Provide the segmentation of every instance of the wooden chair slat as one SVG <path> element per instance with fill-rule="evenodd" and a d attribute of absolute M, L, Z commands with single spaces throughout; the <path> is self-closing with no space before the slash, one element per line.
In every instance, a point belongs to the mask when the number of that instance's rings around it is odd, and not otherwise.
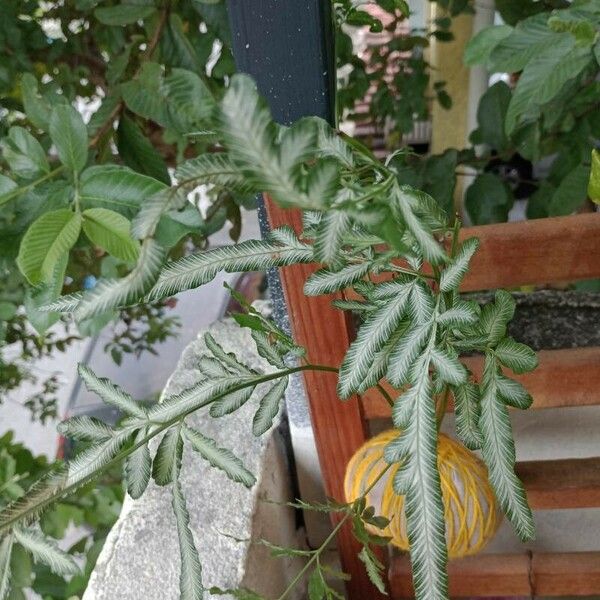
<path fill-rule="evenodd" d="M 527 491 L 527 496 L 531 507 L 535 509 L 572 509 L 600 507 L 600 458 L 579 458 L 577 459 L 567 459 L 519 462 L 516 467 L 516 472 L 523 482 Z"/>
<path fill-rule="evenodd" d="M 600 552 L 502 554 L 480 555 L 449 561 L 449 596 L 453 597 L 544 596 L 587 596 L 600 594 Z M 389 575 L 391 597 L 395 600 L 414 597 L 411 579 L 410 562 L 407 556 L 397 556 L 392 559 Z"/>
<path fill-rule="evenodd" d="M 513 376 L 525 386 L 534 399 L 533 408 L 540 409 L 562 407 L 573 407 L 593 405 L 600 405 L 600 347 L 581 348 L 539 351 L 539 367 L 531 373 Z M 385 418 L 390 416 L 390 407 L 376 389 L 371 389 L 361 396 L 366 419 Z M 469 357 L 462 360 L 478 379 L 482 372 L 483 362 L 481 357 Z M 398 393 L 383 380 L 382 385 L 394 396 Z M 452 410 L 451 403 L 448 410 Z"/>

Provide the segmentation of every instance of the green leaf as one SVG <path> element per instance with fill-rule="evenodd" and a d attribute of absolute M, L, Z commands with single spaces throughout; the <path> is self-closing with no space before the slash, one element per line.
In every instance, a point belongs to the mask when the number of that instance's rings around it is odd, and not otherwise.
<path fill-rule="evenodd" d="M 58 575 L 66 576 L 78 574 L 80 570 L 74 559 L 68 554 L 59 549 L 55 543 L 38 531 L 31 529 L 14 528 L 13 533 L 16 541 L 19 543 L 32 554 L 35 560 L 47 565 L 52 571 Z"/>
<path fill-rule="evenodd" d="M 524 542 L 533 539 L 535 530 L 532 514 L 527 502 L 526 495 L 522 484 L 514 472 L 515 458 L 515 451 L 511 424 L 507 408 L 498 393 L 496 360 L 493 355 L 488 353 L 486 357 L 482 381 L 481 413 L 478 424 L 482 435 L 482 453 L 489 472 L 489 479 L 501 507 L 513 525 L 517 534 Z"/>
<path fill-rule="evenodd" d="M 493 345 L 497 344 L 505 335 L 507 326 L 514 314 L 516 304 L 510 293 L 503 290 L 498 290 L 495 295 L 495 301 L 484 306 L 482 310 L 479 328 L 488 338 L 488 344 Z"/>
<path fill-rule="evenodd" d="M 39 335 L 43 335 L 47 331 L 49 327 L 59 320 L 60 315 L 51 313 L 41 308 L 59 297 L 63 287 L 68 260 L 68 256 L 66 253 L 58 262 L 55 268 L 50 282 L 41 285 L 34 288 L 28 288 L 25 294 L 24 305 L 27 317 L 29 322 Z"/>
<path fill-rule="evenodd" d="M 473 222 L 478 225 L 505 222 L 508 220 L 508 214 L 513 204 L 513 196 L 507 184 L 496 175 L 492 173 L 483 173 L 477 176 L 466 192 L 465 205 L 469 215 Z"/>
<path fill-rule="evenodd" d="M 477 33 L 468 43 L 465 49 L 464 56 L 464 62 L 467 66 L 471 67 L 477 64 L 486 64 L 490 55 L 499 42 L 511 34 L 514 29 L 507 25 L 500 25 L 487 27 Z"/>
<path fill-rule="evenodd" d="M 120 118 L 117 133 L 117 147 L 119 154 L 125 164 L 135 171 L 149 176 L 159 181 L 168 185 L 170 184 L 170 177 L 165 163 L 162 157 L 153 145 L 144 134 L 135 121 L 126 115 L 124 115 Z"/>
<path fill-rule="evenodd" d="M 148 239 L 142 244 L 138 261 L 133 270 L 125 277 L 115 280 L 101 280 L 93 290 L 84 294 L 75 311 L 75 315 L 78 320 L 86 319 L 111 310 L 132 304 L 140 300 L 150 289 L 156 280 L 164 260 L 164 249 L 152 239 Z"/>
<path fill-rule="evenodd" d="M 448 349 L 444 350 L 439 348 L 434 348 L 431 353 L 431 357 L 432 363 L 442 380 L 443 381 L 452 385 L 461 385 L 466 383 L 467 377 L 466 369 L 459 360 L 458 355 Z"/>
<path fill-rule="evenodd" d="M 468 449 L 475 450 L 481 448 L 482 438 L 478 425 L 480 414 L 480 396 L 478 386 L 471 383 L 467 383 L 454 389 L 454 396 L 456 427 L 456 432 L 459 438 L 465 445 Z"/>
<path fill-rule="evenodd" d="M 447 292 L 457 289 L 469 268 L 469 262 L 479 246 L 479 240 L 476 238 L 469 238 L 461 245 L 456 255 L 442 272 L 440 280 L 440 291 Z"/>
<path fill-rule="evenodd" d="M 125 461 L 125 478 L 129 495 L 135 500 L 141 497 L 146 489 L 150 479 L 152 468 L 152 461 L 147 441 L 130 454 Z M 134 439 L 134 445 L 140 442 L 147 436 L 147 428 L 141 428 Z"/>
<path fill-rule="evenodd" d="M 164 183 L 126 168 L 114 165 L 91 167 L 85 170 L 81 177 L 81 203 L 112 209 L 127 216 L 133 216 L 153 196 L 169 189 Z"/>
<path fill-rule="evenodd" d="M 597 204 L 600 204 L 600 151 L 593 149 L 591 156 L 591 171 L 587 191 L 589 198 Z"/>
<path fill-rule="evenodd" d="M 254 475 L 247 470 L 240 459 L 233 454 L 230 450 L 218 447 L 214 440 L 205 436 L 196 430 L 184 426 L 183 432 L 185 437 L 199 454 L 213 466 L 224 471 L 227 476 L 234 481 L 241 483 L 247 487 L 251 487 L 256 481 Z"/>
<path fill-rule="evenodd" d="M 309 600 L 321 600 L 325 597 L 326 585 L 321 571 L 319 568 L 315 568 L 310 577 L 308 582 L 308 586 L 307 591 Z"/>
<path fill-rule="evenodd" d="M 94 12 L 95 17 L 102 23 L 109 26 L 123 26 L 135 23 L 142 20 L 146 19 L 151 16 L 156 12 L 156 8 L 153 6 L 131 3 L 124 3 L 114 6 L 97 8 Z"/>
<path fill-rule="evenodd" d="M 320 269 L 309 277 L 306 281 L 304 287 L 304 293 L 309 296 L 314 296 L 332 293 L 336 291 L 345 289 L 361 279 L 368 273 L 371 265 L 368 261 L 363 263 L 351 264 L 344 267 L 338 271 L 334 271 L 327 269 Z"/>
<path fill-rule="evenodd" d="M 155 300 L 173 295 L 181 291 L 194 288 L 211 281 L 219 271 L 233 272 L 242 271 L 262 271 L 272 267 L 286 266 L 291 264 L 308 263 L 313 260 L 313 252 L 311 247 L 289 237 L 286 245 L 274 241 L 272 231 L 271 237 L 265 241 L 249 240 L 235 245 L 212 249 L 169 263 L 160 274 L 156 283 L 148 295 L 148 300 Z"/>
<path fill-rule="evenodd" d="M 24 109 L 28 118 L 35 127 L 42 130 L 47 130 L 49 123 L 51 112 L 51 105 L 44 97 L 39 94 L 38 89 L 38 82 L 35 76 L 28 72 L 23 74 L 21 81 L 21 85 Z"/>
<path fill-rule="evenodd" d="M 348 214 L 341 210 L 333 210 L 325 213 L 322 217 L 318 227 L 315 242 L 315 259 L 326 264 L 333 264 L 336 260 L 343 243 L 343 237 L 351 229 L 351 220 Z"/>
<path fill-rule="evenodd" d="M 84 415 L 70 418 L 60 423 L 57 427 L 58 432 L 64 436 L 73 438 L 77 440 L 100 442 L 106 441 L 114 436 L 114 431 L 105 423 L 97 418 Z"/>
<path fill-rule="evenodd" d="M 107 404 L 115 407 L 126 414 L 144 420 L 147 418 L 147 414 L 143 406 L 139 404 L 127 393 L 107 379 L 97 377 L 93 371 L 81 362 L 78 366 L 78 373 L 89 391 L 98 395 Z"/>
<path fill-rule="evenodd" d="M 527 64 L 519 79 L 507 111 L 505 125 L 505 131 L 510 136 L 524 116 L 529 121 L 529 115 L 542 105 L 551 101 L 561 90 L 564 84 L 578 76 L 585 67 L 590 64 L 591 57 L 588 49 L 575 46 L 575 39 L 566 33 L 566 37 L 560 37 L 554 44 L 543 51 Z"/>
<path fill-rule="evenodd" d="M 209 412 L 212 418 L 218 418 L 230 414 L 245 404 L 250 398 L 254 390 L 253 386 L 235 391 L 216 400 L 212 405 Z"/>
<path fill-rule="evenodd" d="M 123 447 L 128 438 L 122 434 L 116 435 L 105 441 L 94 445 L 78 453 L 75 458 L 68 463 L 68 472 L 65 484 L 66 487 L 83 484 L 96 475 L 97 471 L 105 467 L 113 460 Z"/>
<path fill-rule="evenodd" d="M 136 261 L 139 255 L 139 243 L 132 239 L 130 231 L 131 225 L 128 219 L 115 211 L 103 208 L 91 208 L 83 211 L 83 230 L 92 243 L 107 251 L 111 255 L 125 261 Z"/>
<path fill-rule="evenodd" d="M 33 286 L 43 282 L 51 283 L 59 262 L 69 251 L 78 239 L 82 223 L 81 215 L 68 209 L 60 209 L 55 211 L 48 212 L 39 217 L 29 228 L 22 239 L 17 260 L 17 264 L 20 270 Z"/>
<path fill-rule="evenodd" d="M 410 283 L 398 288 L 398 294 L 384 305 L 369 313 L 366 319 L 349 348 L 340 369 L 338 385 L 338 394 L 343 400 L 359 389 L 364 379 L 368 374 L 377 352 L 382 349 L 388 340 L 399 326 L 407 310 L 409 296 L 413 287 Z"/>
<path fill-rule="evenodd" d="M 29 180 L 42 176 L 50 171 L 50 168 L 47 160 L 46 153 L 38 141 L 24 128 L 15 126 L 10 128 L 8 134 L 0 143 L 0 147 L 4 158 L 8 164 L 12 172 L 18 177 Z"/>
<path fill-rule="evenodd" d="M 370 580 L 382 594 L 387 595 L 386 588 L 382 575 L 384 570 L 384 566 L 367 546 L 364 546 L 359 553 L 358 557 L 362 561 L 366 568 L 367 574 Z"/>
<path fill-rule="evenodd" d="M 176 426 L 167 430 L 160 442 L 155 455 L 152 466 L 152 476 L 156 484 L 160 486 L 164 486 L 173 482 L 177 467 L 181 460 L 183 449 L 183 441 L 180 434 L 180 428 Z"/>
<path fill-rule="evenodd" d="M 191 190 L 202 184 L 212 184 L 218 187 L 244 194 L 256 193 L 257 191 L 245 178 L 240 170 L 226 153 L 206 153 L 184 162 L 177 167 L 175 174 L 177 184 L 187 190 Z"/>
<path fill-rule="evenodd" d="M 496 388 L 499 395 L 505 403 L 513 407 L 524 410 L 529 408 L 533 402 L 532 398 L 522 384 L 512 379 L 500 374 L 496 375 Z"/>
<path fill-rule="evenodd" d="M 190 527 L 190 521 L 185 499 L 178 475 L 178 467 L 173 479 L 172 496 L 172 505 L 176 520 L 179 543 L 181 564 L 180 569 L 180 600 L 203 600 L 204 594 L 202 579 L 202 571 L 198 553 Z"/>
<path fill-rule="evenodd" d="M 503 127 L 498 125 L 505 122 L 506 113 L 512 96 L 511 91 L 508 85 L 502 81 L 499 81 L 488 88 L 479 101 L 477 112 L 477 119 L 478 127 L 471 135 L 470 140 L 477 144 L 487 143 L 491 148 L 500 153 L 506 150 L 509 143 L 508 139 Z"/>
<path fill-rule="evenodd" d="M 538 359 L 536 353 L 526 345 L 515 341 L 508 337 L 501 340 L 495 349 L 495 353 L 497 357 L 503 365 L 509 368 L 516 374 L 522 374 L 534 370 L 538 364 Z"/>
<path fill-rule="evenodd" d="M 562 179 L 562 180 L 550 199 L 549 210 L 549 216 L 563 216 L 571 214 L 577 211 L 584 203 L 587 197 L 587 191 L 590 178 L 590 169 L 589 165 L 579 164 Z"/>
<path fill-rule="evenodd" d="M 211 92 L 203 80 L 195 73 L 190 70 L 174 68 L 164 80 L 161 91 L 166 100 L 169 121 L 181 131 L 186 134 L 195 128 L 201 127 L 204 122 L 211 118 L 216 107 L 215 101 Z M 198 72 L 205 70 L 203 64 Z M 172 18 L 180 19 L 175 14 Z"/>
<path fill-rule="evenodd" d="M 288 383 L 288 377 L 283 377 L 271 387 L 269 391 L 261 398 L 259 406 L 254 416 L 252 427 L 253 434 L 257 437 L 267 432 L 273 426 L 273 421 L 279 412 L 280 405 L 281 401 L 284 396 Z"/>
<path fill-rule="evenodd" d="M 51 115 L 49 126 L 49 133 L 52 140 L 56 147 L 60 161 L 63 164 L 74 172 L 80 172 L 86 164 L 88 155 L 88 138 L 86 126 L 79 112 L 69 105 L 61 105 L 54 108 Z"/>
<path fill-rule="evenodd" d="M 10 591 L 11 563 L 11 558 L 14 540 L 13 535 L 5 535 L 0 544 L 0 600 L 4 600 L 7 598 Z"/>

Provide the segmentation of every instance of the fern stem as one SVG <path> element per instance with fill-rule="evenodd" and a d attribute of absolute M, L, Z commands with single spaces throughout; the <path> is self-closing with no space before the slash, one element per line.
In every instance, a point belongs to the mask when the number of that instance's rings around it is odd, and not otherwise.
<path fill-rule="evenodd" d="M 378 390 L 385 399 L 391 408 L 394 406 L 394 401 L 392 397 L 390 395 L 380 383 L 377 383 L 376 386 Z"/>
<path fill-rule="evenodd" d="M 150 423 L 156 427 L 142 438 L 138 440 L 133 444 L 117 453 L 112 459 L 88 475 L 62 488 L 55 482 L 49 481 L 48 486 L 56 485 L 56 491 L 36 504 L 29 506 L 21 513 L 15 505 L 15 513 L 2 520 L 1 514 L 12 508 L 9 504 L 0 514 L 0 534 L 10 529 L 21 521 L 29 519 L 39 514 L 57 501 L 68 496 L 84 485 L 90 482 L 147 443 L 159 434 L 182 421 L 200 407 L 187 411 L 163 423 Z M 310 370 L 332 372 L 338 372 L 337 368 L 324 365 L 307 364 L 290 368 L 261 376 L 228 389 L 224 392 L 218 394 L 209 402 L 201 407 L 209 406 L 224 396 L 241 390 L 250 386 L 254 386 L 299 372 Z M 54 477 L 62 475 L 59 473 L 54 473 Z"/>

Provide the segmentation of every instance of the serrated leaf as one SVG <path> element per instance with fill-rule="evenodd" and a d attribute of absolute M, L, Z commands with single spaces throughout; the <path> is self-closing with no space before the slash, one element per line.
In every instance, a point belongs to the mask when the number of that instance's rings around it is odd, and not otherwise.
<path fill-rule="evenodd" d="M 173 482 L 177 466 L 180 463 L 183 450 L 183 441 L 180 434 L 180 428 L 176 426 L 167 430 L 160 442 L 155 455 L 152 466 L 152 476 L 156 484 L 160 486 L 164 486 Z"/>
<path fill-rule="evenodd" d="M 217 400 L 212 404 L 209 413 L 214 418 L 218 418 L 232 413 L 237 410 L 249 400 L 254 390 L 254 387 L 248 387 L 228 394 Z"/>
<path fill-rule="evenodd" d="M 493 345 L 497 343 L 505 336 L 507 325 L 514 315 L 515 307 L 515 302 L 510 293 L 503 290 L 498 290 L 495 295 L 495 301 L 484 306 L 482 310 L 479 326 L 480 330 L 487 336 L 488 344 Z"/>
<path fill-rule="evenodd" d="M 113 256 L 125 261 L 135 261 L 139 255 L 139 244 L 131 238 L 131 225 L 128 219 L 115 211 L 103 208 L 92 208 L 86 210 L 82 213 L 83 219 L 83 230 L 91 242 L 103 249 Z"/>
<path fill-rule="evenodd" d="M 467 382 L 467 372 L 464 366 L 460 361 L 457 354 L 448 349 L 434 348 L 431 352 L 431 360 L 438 374 L 442 380 L 452 385 L 460 385 Z"/>
<path fill-rule="evenodd" d="M 208 331 L 204 336 L 204 340 L 207 347 L 217 360 L 229 369 L 233 373 L 238 373 L 248 375 L 252 375 L 253 373 L 248 367 L 241 363 L 235 354 L 226 352 L 218 342 L 214 338 Z"/>
<path fill-rule="evenodd" d="M 253 434 L 258 437 L 266 432 L 272 427 L 273 423 L 279 412 L 281 401 L 284 396 L 288 383 L 288 377 L 283 377 L 271 387 L 267 393 L 260 399 L 259 407 L 254 415 L 252 427 Z"/>
<path fill-rule="evenodd" d="M 150 289 L 157 279 L 160 269 L 163 263 L 165 254 L 163 248 L 152 239 L 148 239 L 142 244 L 137 264 L 127 276 L 116 280 L 101 280 L 91 291 L 84 294 L 75 311 L 75 315 L 78 320 L 86 319 L 106 312 L 110 310 L 132 304 L 140 300 Z"/>
<path fill-rule="evenodd" d="M 185 437 L 199 454 L 213 466 L 223 471 L 233 481 L 241 483 L 247 487 L 251 487 L 256 481 L 254 475 L 247 470 L 240 459 L 233 454 L 229 449 L 218 447 L 216 442 L 212 439 L 205 436 L 196 430 L 184 426 L 183 432 Z"/>
<path fill-rule="evenodd" d="M 359 553 L 359 557 L 365 566 L 369 579 L 381 594 L 387 595 L 382 575 L 384 570 L 384 566 L 369 549 L 367 546 L 364 546 Z"/>
<path fill-rule="evenodd" d="M 270 343 L 268 334 L 263 331 L 251 330 L 251 336 L 255 343 L 259 355 L 269 362 L 272 365 L 278 368 L 285 368 L 285 363 L 282 357 L 275 347 Z"/>
<path fill-rule="evenodd" d="M 79 237 L 82 222 L 81 215 L 68 209 L 61 209 L 45 213 L 36 220 L 28 229 L 21 242 L 17 259 L 17 266 L 33 286 L 43 282 L 51 282 L 58 262 L 67 254 Z"/>
<path fill-rule="evenodd" d="M 123 435 L 115 435 L 109 439 L 92 446 L 78 453 L 75 458 L 68 463 L 67 468 L 68 470 L 66 482 L 66 486 L 85 483 L 88 478 L 107 465 L 120 451 L 128 438 Z"/>
<path fill-rule="evenodd" d="M 32 529 L 22 529 L 17 527 L 12 531 L 16 541 L 32 554 L 35 560 L 47 565 L 53 573 L 63 576 L 68 576 L 80 573 L 80 570 L 73 557 L 58 548 L 54 541 L 47 538 L 39 531 Z"/>
<path fill-rule="evenodd" d="M 454 306 L 440 314 L 437 318 L 437 322 L 442 326 L 460 328 L 471 325 L 477 321 L 480 313 L 479 306 L 474 302 L 458 301 Z"/>
<path fill-rule="evenodd" d="M 99 442 L 105 441 L 114 436 L 114 431 L 104 422 L 94 417 L 84 415 L 82 416 L 73 417 L 60 423 L 57 427 L 58 432 L 67 437 L 73 438 L 77 440 L 83 440 Z"/>
<path fill-rule="evenodd" d="M 407 329 L 405 333 L 396 346 L 390 355 L 388 365 L 387 378 L 392 385 L 399 388 L 409 381 L 411 368 L 418 355 L 420 354 L 428 338 L 431 328 L 430 323 Z"/>
<path fill-rule="evenodd" d="M 380 307 L 368 314 L 367 318 L 358 332 L 356 338 L 349 347 L 340 369 L 338 385 L 338 393 L 341 398 L 346 398 L 359 389 L 363 380 L 367 375 L 377 352 L 382 349 L 390 337 L 399 326 L 406 312 L 409 296 L 412 289 L 411 284 L 406 284 L 397 295 L 385 305 Z"/>
<path fill-rule="evenodd" d="M 425 260 L 433 264 L 437 264 L 445 262 L 447 258 L 441 246 L 434 237 L 430 229 L 414 214 L 412 206 L 413 202 L 414 190 L 408 186 L 393 187 L 393 198 L 392 209 L 398 220 L 404 222 L 414 237 L 417 242 Z"/>
<path fill-rule="evenodd" d="M 328 294 L 345 289 L 357 281 L 361 280 L 369 271 L 371 266 L 369 262 L 348 265 L 337 271 L 333 271 L 328 269 L 321 269 L 312 274 L 306 281 L 304 285 L 304 293 L 309 296 L 314 296 Z"/>
<path fill-rule="evenodd" d="M 500 340 L 495 350 L 496 355 L 502 364 L 510 369 L 516 374 L 521 374 L 529 372 L 535 369 L 538 364 L 538 359 L 536 353 L 526 345 L 518 342 L 509 337 Z"/>
<path fill-rule="evenodd" d="M 442 272 L 440 279 L 440 290 L 443 292 L 449 292 L 458 288 L 469 267 L 469 262 L 479 246 L 479 240 L 476 238 L 468 238 L 461 246 L 457 254 Z"/>
<path fill-rule="evenodd" d="M 482 443 L 482 439 L 478 425 L 480 413 L 480 398 L 478 386 L 471 383 L 467 383 L 454 389 L 454 398 L 456 429 L 457 435 L 467 448 L 474 450 L 479 449 Z"/>
<path fill-rule="evenodd" d="M 482 380 L 481 413 L 479 420 L 479 429 L 482 435 L 482 454 L 489 471 L 489 479 L 499 503 L 521 539 L 527 541 L 533 539 L 535 531 L 532 513 L 528 505 L 524 487 L 514 472 L 515 462 L 515 450 L 511 425 L 507 407 L 499 396 L 497 384 L 497 370 L 496 359 L 489 352 L 486 356 Z"/>
<path fill-rule="evenodd" d="M 264 270 L 270 268 L 311 262 L 313 258 L 313 252 L 311 247 L 296 240 L 294 244 L 284 245 L 270 241 L 249 240 L 232 246 L 226 246 L 191 255 L 168 264 L 161 273 L 156 283 L 148 295 L 148 300 L 155 300 L 173 295 L 181 291 L 197 287 L 210 281 L 222 270 L 229 272 Z"/>
<path fill-rule="evenodd" d="M 411 418 L 401 437 L 406 437 L 411 449 L 411 453 L 401 468 L 402 478 L 394 481 L 396 493 L 405 493 L 405 511 L 410 548 L 415 596 L 420 599 L 443 600 L 447 599 L 447 575 L 446 570 L 447 558 L 444 513 L 439 475 L 437 467 L 437 433 L 435 413 L 431 382 L 429 376 L 429 361 L 426 353 L 421 357 L 419 372 L 416 376 L 410 389 L 413 397 Z"/>
<path fill-rule="evenodd" d="M 202 154 L 179 165 L 175 172 L 177 184 L 187 190 L 191 190 L 202 184 L 210 184 L 242 194 L 249 194 L 256 191 L 250 183 L 244 178 L 243 174 L 226 153 L 219 152 Z"/>
<path fill-rule="evenodd" d="M 10 534 L 5 536 L 0 543 L 0 600 L 5 600 L 10 592 L 11 564 L 11 559 L 14 539 L 12 534 Z"/>
<path fill-rule="evenodd" d="M 190 527 L 190 520 L 183 491 L 177 474 L 173 479 L 172 498 L 172 505 L 176 521 L 180 552 L 180 600 L 203 600 L 204 594 L 202 580 L 202 570 L 198 553 Z"/>
<path fill-rule="evenodd" d="M 78 372 L 85 384 L 88 391 L 97 394 L 107 404 L 115 407 L 126 414 L 136 417 L 143 420 L 147 420 L 147 413 L 143 406 L 139 404 L 126 392 L 106 378 L 100 378 L 88 367 L 81 363 L 78 366 Z"/>
<path fill-rule="evenodd" d="M 54 108 L 51 115 L 49 125 L 49 134 L 56 148 L 61 163 L 70 169 L 74 172 L 80 172 L 86 164 L 88 155 L 88 138 L 86 126 L 79 112 L 69 105 L 59 105 Z"/>
<path fill-rule="evenodd" d="M 507 404 L 516 408 L 525 410 L 531 406 L 533 400 L 522 384 L 512 379 L 500 374 L 499 373 L 496 377 L 497 392 Z"/>
<path fill-rule="evenodd" d="M 152 467 L 152 461 L 147 441 L 130 454 L 125 461 L 125 478 L 129 495 L 135 500 L 141 497 L 146 489 L 150 479 Z M 147 430 L 143 428 L 139 430 L 134 439 L 134 444 L 141 442 L 147 434 Z"/>
<path fill-rule="evenodd" d="M 344 235 L 351 229 L 351 220 L 349 216 L 346 212 L 339 210 L 333 210 L 325 213 L 322 218 L 318 226 L 314 245 L 315 249 L 315 259 L 326 264 L 334 264 L 336 260 L 343 243 Z"/>

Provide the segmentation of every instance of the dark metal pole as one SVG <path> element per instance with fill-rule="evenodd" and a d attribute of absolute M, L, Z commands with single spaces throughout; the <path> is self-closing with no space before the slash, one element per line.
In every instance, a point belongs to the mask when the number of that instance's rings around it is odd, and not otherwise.
<path fill-rule="evenodd" d="M 229 0 L 228 9 L 231 28 L 233 53 L 238 71 L 250 74 L 256 82 L 259 92 L 268 102 L 275 120 L 284 125 L 290 124 L 304 116 L 318 116 L 333 124 L 335 117 L 335 91 L 336 81 L 333 30 L 329 0 Z M 275 320 L 289 332 L 289 325 L 279 275 L 275 269 L 268 272 L 268 282 L 273 303 Z M 258 199 L 258 213 L 261 232 L 264 237 L 269 230 L 269 225 L 261 195 Z"/>

